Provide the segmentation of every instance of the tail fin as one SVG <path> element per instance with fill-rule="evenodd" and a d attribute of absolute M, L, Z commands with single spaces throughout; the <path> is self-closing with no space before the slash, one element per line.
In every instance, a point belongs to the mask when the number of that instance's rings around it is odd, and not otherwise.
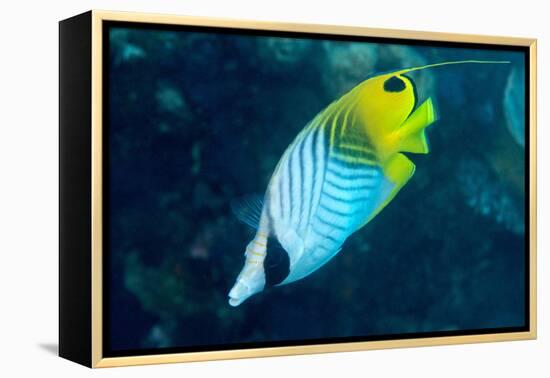
<path fill-rule="evenodd" d="M 429 98 L 424 102 L 412 113 L 398 130 L 400 140 L 399 149 L 400 151 L 413 153 L 426 154 L 429 152 L 429 144 L 425 132 L 425 128 L 435 122 L 437 118 L 434 104 L 431 98 Z"/>

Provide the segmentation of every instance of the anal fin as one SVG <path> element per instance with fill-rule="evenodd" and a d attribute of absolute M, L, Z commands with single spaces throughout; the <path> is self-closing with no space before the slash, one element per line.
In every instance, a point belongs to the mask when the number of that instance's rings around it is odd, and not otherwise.
<path fill-rule="evenodd" d="M 382 210 L 390 203 L 400 190 L 410 179 L 413 175 L 416 168 L 413 162 L 409 158 L 399 152 L 387 162 L 383 167 L 383 172 L 387 182 L 386 181 L 387 190 L 382 192 L 382 196 L 379 203 L 368 219 L 362 224 L 364 225 L 374 218 Z"/>

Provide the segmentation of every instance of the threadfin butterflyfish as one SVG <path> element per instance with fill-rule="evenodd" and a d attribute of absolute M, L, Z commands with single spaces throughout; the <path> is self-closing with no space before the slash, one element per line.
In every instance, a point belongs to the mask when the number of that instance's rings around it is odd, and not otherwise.
<path fill-rule="evenodd" d="M 229 294 L 229 304 L 236 307 L 251 296 L 269 286 L 290 284 L 313 273 L 341 251 L 344 241 L 381 212 L 411 178 L 415 171 L 415 164 L 403 153 L 426 154 L 430 151 L 425 129 L 437 120 L 434 102 L 430 96 L 418 106 L 414 81 L 406 74 L 418 70 L 454 64 L 477 63 L 509 63 L 501 61 L 466 60 L 438 63 L 393 71 L 368 78 L 322 110 L 306 125 L 284 152 L 273 173 L 263 198 L 250 199 L 235 209 L 237 217 L 257 230 L 255 236 L 245 249 L 245 263 Z"/>

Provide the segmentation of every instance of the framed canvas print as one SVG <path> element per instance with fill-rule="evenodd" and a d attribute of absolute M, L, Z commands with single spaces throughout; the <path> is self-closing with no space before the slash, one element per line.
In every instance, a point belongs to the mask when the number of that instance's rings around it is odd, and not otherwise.
<path fill-rule="evenodd" d="M 94 11 L 60 21 L 60 356 L 90 367 L 98 367 L 417 346 L 528 339 L 536 338 L 535 175 L 536 41 L 527 39 L 331 26 L 290 24 Z"/>

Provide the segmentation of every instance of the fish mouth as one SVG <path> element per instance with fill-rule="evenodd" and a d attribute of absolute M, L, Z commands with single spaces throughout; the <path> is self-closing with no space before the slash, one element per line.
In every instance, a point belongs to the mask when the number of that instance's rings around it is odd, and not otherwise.
<path fill-rule="evenodd" d="M 239 299 L 234 297 L 229 297 L 229 303 L 232 307 L 236 307 L 241 304 L 244 300 L 243 299 Z"/>
<path fill-rule="evenodd" d="M 257 293 L 262 291 L 265 286 L 265 278 L 262 270 L 260 275 L 257 279 L 252 281 L 248 280 L 245 281 L 241 278 L 239 278 L 230 291 L 228 295 L 229 299 L 229 304 L 234 307 L 238 306 L 250 297 Z"/>
<path fill-rule="evenodd" d="M 234 307 L 239 305 L 253 295 L 262 291 L 265 287 L 265 274 L 263 269 L 255 269 L 251 271 L 246 269 L 253 269 L 245 264 L 234 285 L 228 294 L 229 300 L 229 304 Z"/>
<path fill-rule="evenodd" d="M 232 307 L 236 307 L 242 303 L 254 293 L 250 288 L 250 287 L 240 280 L 236 282 L 236 283 L 228 294 L 229 298 L 229 303 Z"/>

